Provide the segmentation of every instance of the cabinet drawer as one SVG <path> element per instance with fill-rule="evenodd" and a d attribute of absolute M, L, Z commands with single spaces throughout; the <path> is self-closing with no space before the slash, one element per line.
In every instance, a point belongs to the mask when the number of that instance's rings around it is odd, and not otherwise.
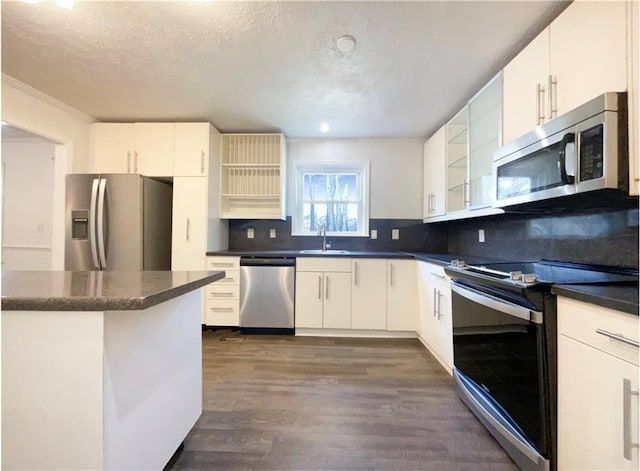
<path fill-rule="evenodd" d="M 427 273 L 430 278 L 435 281 L 439 281 L 443 283 L 447 284 L 449 283 L 449 279 L 444 270 L 444 267 L 442 266 L 429 263 L 426 263 Z"/>
<path fill-rule="evenodd" d="M 639 321 L 638 316 L 624 313 L 568 298 L 558 296 L 558 333 L 577 340 L 625 361 L 638 365 L 638 347 L 626 343 L 609 337 L 597 332 L 597 329 L 609 333 L 624 337 L 633 341 L 638 342 L 639 337 L 638 330 Z"/>
<path fill-rule="evenodd" d="M 301 272 L 307 272 L 311 271 L 316 272 L 321 272 L 325 271 L 334 272 L 351 272 L 352 259 L 348 257 L 337 257 L 333 258 L 329 257 L 316 258 L 312 257 L 298 257 L 296 260 L 296 271 Z"/>
<path fill-rule="evenodd" d="M 225 272 L 225 278 L 222 278 L 214 283 L 219 285 L 224 284 L 228 285 L 230 284 L 239 285 L 240 275 L 240 271 L 238 270 L 224 270 Z"/>
<path fill-rule="evenodd" d="M 204 293 L 205 299 L 239 299 L 239 285 L 221 285 L 217 282 L 211 284 L 204 287 Z"/>
<path fill-rule="evenodd" d="M 239 270 L 240 264 L 240 257 L 228 256 L 217 256 L 215 257 L 206 257 L 206 262 L 205 269 L 210 270 Z"/>
<path fill-rule="evenodd" d="M 217 325 L 222 326 L 226 325 L 231 326 L 239 326 L 239 300 L 207 300 L 205 303 L 205 319 L 207 325 Z"/>

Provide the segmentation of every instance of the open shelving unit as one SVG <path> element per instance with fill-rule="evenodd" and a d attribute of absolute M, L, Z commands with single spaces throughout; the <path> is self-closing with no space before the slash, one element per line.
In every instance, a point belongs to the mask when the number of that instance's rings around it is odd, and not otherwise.
<path fill-rule="evenodd" d="M 221 182 L 221 217 L 227 219 L 286 219 L 286 174 L 285 169 L 286 165 L 285 140 L 283 134 L 224 134 L 222 141 Z"/>

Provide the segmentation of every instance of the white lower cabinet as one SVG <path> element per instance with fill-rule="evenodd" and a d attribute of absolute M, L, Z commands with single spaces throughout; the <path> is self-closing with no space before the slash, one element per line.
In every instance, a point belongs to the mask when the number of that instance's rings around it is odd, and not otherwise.
<path fill-rule="evenodd" d="M 420 261 L 418 261 L 418 288 L 419 318 L 418 333 L 420 338 L 434 356 L 448 372 L 452 375 L 453 359 L 452 324 L 451 295 L 450 283 L 441 266 Z"/>
<path fill-rule="evenodd" d="M 638 470 L 639 415 L 638 410 L 638 348 L 634 346 L 596 331 L 607 332 L 638 342 L 638 316 L 623 313 L 567 298 L 558 297 L 558 470 Z"/>
<path fill-rule="evenodd" d="M 351 328 L 369 330 L 387 330 L 387 261 L 383 259 L 353 259 L 352 263 L 351 316 Z"/>
<path fill-rule="evenodd" d="M 205 270 L 210 270 L 217 271 L 221 270 L 225 271 L 225 278 L 219 280 L 204 287 L 203 290 L 203 308 L 202 323 L 209 326 L 239 326 L 239 295 L 240 287 L 239 264 L 240 258 L 232 256 L 217 256 L 215 257 L 206 257 L 205 266 Z"/>
<path fill-rule="evenodd" d="M 386 292 L 387 296 L 386 315 L 386 322 L 387 330 L 392 331 L 405 331 L 412 332 L 417 331 L 418 293 L 417 289 L 416 260 L 389 259 L 386 261 L 387 271 L 387 285 Z"/>
<path fill-rule="evenodd" d="M 318 328 L 351 329 L 351 258 L 297 258 L 296 263 L 295 328 Z"/>

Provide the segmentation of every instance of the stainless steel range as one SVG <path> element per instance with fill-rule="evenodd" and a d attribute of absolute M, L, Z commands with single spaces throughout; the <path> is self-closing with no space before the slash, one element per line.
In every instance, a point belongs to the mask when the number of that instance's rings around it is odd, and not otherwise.
<path fill-rule="evenodd" d="M 454 349 L 454 385 L 461 399 L 488 429 L 522 470 L 542 470 L 555 469 L 556 455 L 556 406 L 557 402 L 556 357 L 556 299 L 550 290 L 551 284 L 602 283 L 637 283 L 637 273 L 632 270 L 546 261 L 537 262 L 495 263 L 479 266 L 470 266 L 461 261 L 454 261 L 445 270 L 452 280 L 453 343 Z"/>

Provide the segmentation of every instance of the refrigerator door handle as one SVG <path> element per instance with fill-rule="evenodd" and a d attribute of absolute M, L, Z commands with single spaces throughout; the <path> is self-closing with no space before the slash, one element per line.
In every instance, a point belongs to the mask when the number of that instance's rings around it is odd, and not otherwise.
<path fill-rule="evenodd" d="M 106 198 L 106 179 L 101 177 L 99 185 L 98 210 L 97 214 L 98 216 L 97 225 L 99 238 L 98 243 L 100 261 L 102 269 L 107 269 L 105 243 L 105 227 L 104 222 Z"/>
<path fill-rule="evenodd" d="M 99 269 L 100 267 L 98 260 L 97 248 L 96 229 L 96 208 L 98 192 L 99 179 L 94 179 L 92 184 L 91 197 L 89 216 L 89 235 L 92 259 L 94 268 Z"/>

